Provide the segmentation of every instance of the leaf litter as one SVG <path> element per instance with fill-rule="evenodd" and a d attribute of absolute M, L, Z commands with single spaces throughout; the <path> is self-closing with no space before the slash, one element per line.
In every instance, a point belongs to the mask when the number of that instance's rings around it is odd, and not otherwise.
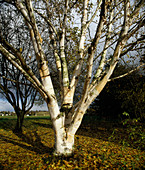
<path fill-rule="evenodd" d="M 41 170 L 61 169 L 116 169 L 145 169 L 145 151 L 143 150 L 136 149 L 132 147 L 128 147 L 121 144 L 117 140 L 112 141 L 108 140 L 107 134 L 109 137 L 110 133 L 104 126 L 98 128 L 92 129 L 91 126 L 85 124 L 81 126 L 75 138 L 75 149 L 74 153 L 72 157 L 66 158 L 57 158 L 53 156 L 54 136 L 50 120 L 46 119 L 40 119 L 34 120 L 29 119 L 24 121 L 23 133 L 18 135 L 14 134 L 12 131 L 14 126 L 6 128 L 4 124 L 6 122 L 15 120 L 7 120 L 0 122 L 0 170 L 15 169 L 29 169 L 31 170 L 36 169 Z M 121 133 L 118 134 L 121 135 Z"/>

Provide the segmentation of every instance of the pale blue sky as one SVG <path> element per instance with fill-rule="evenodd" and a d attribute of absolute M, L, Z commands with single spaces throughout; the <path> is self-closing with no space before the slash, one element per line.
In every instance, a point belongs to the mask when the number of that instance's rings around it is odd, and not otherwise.
<path fill-rule="evenodd" d="M 14 111 L 13 107 L 12 107 L 8 102 L 1 99 L 0 100 L 0 111 Z M 47 111 L 48 110 L 46 104 L 44 104 L 41 106 L 34 105 L 32 109 L 30 110 L 46 110 Z"/>

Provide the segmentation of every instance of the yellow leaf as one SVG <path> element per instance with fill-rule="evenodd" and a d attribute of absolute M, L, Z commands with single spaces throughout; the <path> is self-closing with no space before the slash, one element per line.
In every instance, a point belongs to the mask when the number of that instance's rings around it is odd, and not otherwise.
<path fill-rule="evenodd" d="M 63 160 L 63 161 L 67 167 L 73 167 L 65 160 Z"/>
<path fill-rule="evenodd" d="M 19 48 L 19 52 L 21 53 L 22 52 L 22 48 Z"/>

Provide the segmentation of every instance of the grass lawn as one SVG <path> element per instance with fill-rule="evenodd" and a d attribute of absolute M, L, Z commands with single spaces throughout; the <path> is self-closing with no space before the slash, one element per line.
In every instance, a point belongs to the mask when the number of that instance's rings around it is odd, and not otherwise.
<path fill-rule="evenodd" d="M 24 116 L 24 119 L 50 119 L 50 116 Z M 13 120 L 17 119 L 17 116 L 0 116 L 0 120 L 2 120 L 15 119 Z"/>
<path fill-rule="evenodd" d="M 0 170 L 24 170 L 31 169 L 29 170 L 62 169 L 106 169 L 110 170 L 115 169 L 121 170 L 132 169 L 145 169 L 145 152 L 143 147 L 137 148 L 136 143 L 132 143 L 131 140 L 125 143 L 120 142 L 121 140 L 127 138 L 127 133 L 126 133 L 128 129 L 121 127 L 109 122 L 101 122 L 93 120 L 84 120 L 75 138 L 75 150 L 74 155 L 70 158 L 66 158 L 60 159 L 52 157 L 54 142 L 54 135 L 50 119 L 45 117 L 33 118 L 28 117 L 24 121 L 23 131 L 23 135 L 17 135 L 12 132 L 16 123 L 16 119 L 0 119 Z M 94 125 L 92 127 L 91 122 L 93 121 Z M 112 137 L 112 131 L 115 134 Z"/>

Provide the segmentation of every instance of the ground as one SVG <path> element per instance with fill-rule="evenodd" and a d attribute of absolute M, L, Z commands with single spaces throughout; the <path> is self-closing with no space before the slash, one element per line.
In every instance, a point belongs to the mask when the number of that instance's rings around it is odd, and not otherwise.
<path fill-rule="evenodd" d="M 110 169 L 145 169 L 145 153 L 144 148 L 140 146 L 139 149 L 134 143 L 130 143 L 127 139 L 125 135 L 127 131 L 126 127 L 123 128 L 112 122 L 102 121 L 95 121 L 92 127 L 91 123 L 94 119 L 88 121 L 88 119 L 84 120 L 82 125 L 78 131 L 77 135 L 75 137 L 75 151 L 73 156 L 69 158 L 56 158 L 53 156 L 54 136 L 50 119 L 45 117 L 41 118 L 30 118 L 30 117 L 24 120 L 23 134 L 14 134 L 12 131 L 15 125 L 16 119 L 5 119 L 0 118 L 0 170 L 15 169 L 19 170 L 24 169 L 39 169 L 37 170 L 54 169 Z M 123 138 L 125 140 L 120 140 Z"/>

